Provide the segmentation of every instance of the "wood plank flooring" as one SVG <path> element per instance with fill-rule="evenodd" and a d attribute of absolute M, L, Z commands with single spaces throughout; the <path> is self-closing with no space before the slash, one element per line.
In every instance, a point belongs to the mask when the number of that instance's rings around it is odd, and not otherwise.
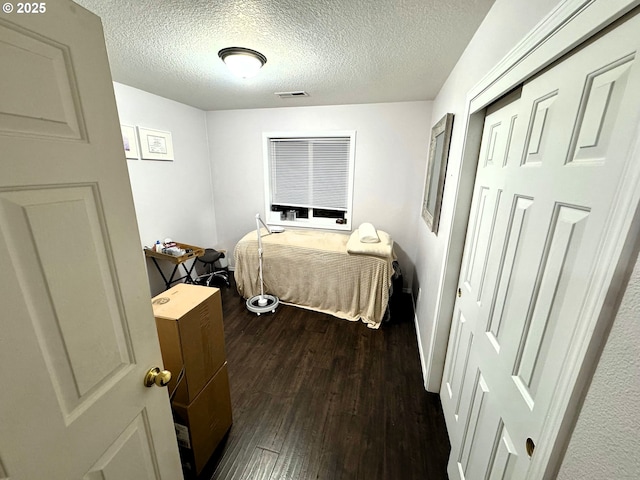
<path fill-rule="evenodd" d="M 383 325 L 380 330 L 371 330 L 360 322 L 352 322 L 290 306 L 280 305 L 275 314 L 256 315 L 247 311 L 243 301 L 233 287 L 222 289 L 227 355 L 234 423 L 228 435 L 197 480 L 296 480 L 319 479 L 416 480 L 445 479 L 449 445 L 439 397 L 424 390 L 420 368 L 410 295 L 404 295 L 390 322 Z"/>

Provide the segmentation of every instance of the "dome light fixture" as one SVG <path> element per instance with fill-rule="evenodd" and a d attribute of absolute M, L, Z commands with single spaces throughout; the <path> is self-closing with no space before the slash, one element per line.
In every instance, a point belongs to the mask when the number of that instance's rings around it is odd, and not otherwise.
<path fill-rule="evenodd" d="M 221 59 L 234 74 L 242 78 L 249 78 L 255 76 L 263 65 L 267 62 L 266 57 L 257 51 L 241 47 L 230 47 L 219 50 L 218 54 Z"/>

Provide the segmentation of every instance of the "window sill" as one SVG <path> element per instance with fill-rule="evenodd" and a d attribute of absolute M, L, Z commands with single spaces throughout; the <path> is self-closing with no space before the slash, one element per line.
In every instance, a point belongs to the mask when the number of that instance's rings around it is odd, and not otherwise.
<path fill-rule="evenodd" d="M 319 218 L 306 219 L 304 218 L 299 218 L 293 221 L 281 220 L 278 212 L 269 212 L 273 214 L 268 216 L 267 224 L 276 226 L 289 227 L 308 228 L 343 231 L 350 231 L 352 227 L 348 224 L 336 224 L 335 219 Z"/>

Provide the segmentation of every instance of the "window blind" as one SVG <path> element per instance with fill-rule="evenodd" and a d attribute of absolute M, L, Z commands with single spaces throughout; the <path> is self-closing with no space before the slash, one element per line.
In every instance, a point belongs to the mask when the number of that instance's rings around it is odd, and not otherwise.
<path fill-rule="evenodd" d="M 350 137 L 316 137 L 314 138 L 270 138 L 270 166 L 272 197 L 272 204 L 289 206 L 347 211 L 348 206 L 349 167 Z"/>

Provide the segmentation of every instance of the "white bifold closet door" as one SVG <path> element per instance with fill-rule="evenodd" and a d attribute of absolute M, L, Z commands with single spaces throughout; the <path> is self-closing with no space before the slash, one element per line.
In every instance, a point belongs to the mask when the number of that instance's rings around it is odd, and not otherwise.
<path fill-rule="evenodd" d="M 635 207 L 630 200 L 640 162 L 633 150 L 637 140 L 640 105 L 640 70 L 638 51 L 640 44 L 640 23 L 638 15 L 609 30 L 526 82 L 523 86 L 487 109 L 471 212 L 442 385 L 441 396 L 452 447 L 448 471 L 451 479 L 513 479 L 538 478 L 552 456 L 560 421 L 568 414 L 565 400 L 576 379 L 567 374 L 581 365 L 599 315 L 606 309 L 605 298 L 612 281 Z"/>

